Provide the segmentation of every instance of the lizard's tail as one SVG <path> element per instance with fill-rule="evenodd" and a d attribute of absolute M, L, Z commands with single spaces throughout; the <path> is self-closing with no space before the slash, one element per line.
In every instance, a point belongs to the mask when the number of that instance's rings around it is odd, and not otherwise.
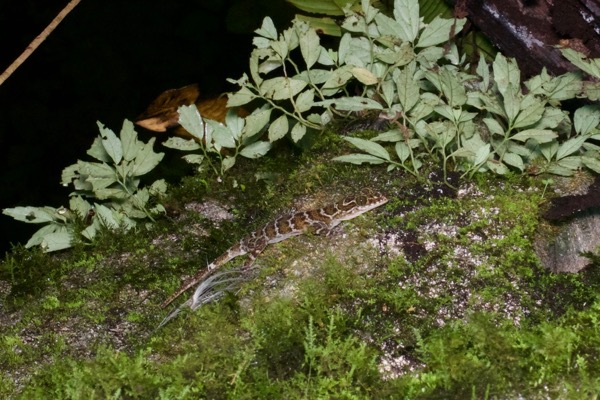
<path fill-rule="evenodd" d="M 240 283 L 246 280 L 243 276 L 245 270 L 239 268 L 227 271 L 224 271 L 214 275 L 208 279 L 199 284 L 190 300 L 190 308 L 193 311 L 203 305 L 221 298 L 225 292 L 234 290 L 238 287 Z M 220 280 L 221 277 L 225 277 L 229 275 L 231 276 Z"/>
<path fill-rule="evenodd" d="M 210 267 L 205 269 L 201 270 L 197 273 L 191 277 L 186 280 L 178 289 L 161 304 L 161 309 L 167 306 L 180 295 L 186 291 L 191 287 L 202 280 L 213 271 Z"/>
<path fill-rule="evenodd" d="M 234 289 L 247 278 L 242 277 L 246 271 L 241 269 L 234 269 L 217 273 L 211 276 L 199 284 L 192 297 L 182 304 L 163 319 L 157 329 L 163 326 L 170 320 L 178 315 L 183 309 L 188 307 L 193 311 L 205 304 L 215 301 L 223 296 L 226 292 Z"/>

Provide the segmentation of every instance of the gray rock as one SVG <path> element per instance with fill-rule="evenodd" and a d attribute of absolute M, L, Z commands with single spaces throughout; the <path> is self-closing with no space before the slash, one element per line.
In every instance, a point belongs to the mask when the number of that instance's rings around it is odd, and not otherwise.
<path fill-rule="evenodd" d="M 544 235 L 540 235 L 535 242 L 536 251 L 542 262 L 545 267 L 554 272 L 570 272 L 575 273 L 580 271 L 590 263 L 589 259 L 581 255 L 582 252 L 597 252 L 600 245 L 600 211 L 596 209 L 587 211 L 578 215 L 560 226 L 557 234 L 551 237 Z"/>

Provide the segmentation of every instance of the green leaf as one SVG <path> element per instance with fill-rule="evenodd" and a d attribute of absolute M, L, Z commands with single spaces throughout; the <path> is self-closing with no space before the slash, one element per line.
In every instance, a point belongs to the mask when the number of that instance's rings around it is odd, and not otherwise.
<path fill-rule="evenodd" d="M 482 81 L 479 85 L 479 89 L 483 92 L 485 92 L 489 89 L 490 75 L 489 68 L 484 56 L 480 53 L 478 65 L 476 70 L 477 74 L 481 77 Z"/>
<path fill-rule="evenodd" d="M 409 158 L 411 151 L 409 147 L 403 142 L 397 142 L 395 146 L 395 150 L 398 157 L 401 162 L 403 163 Z"/>
<path fill-rule="evenodd" d="M 56 216 L 57 210 L 52 207 L 32 207 L 28 206 L 26 207 L 21 207 L 9 208 L 3 209 L 2 213 L 11 217 L 19 221 L 29 223 L 45 223 L 52 222 L 56 220 Z"/>
<path fill-rule="evenodd" d="M 551 130 L 535 129 L 529 129 L 517 133 L 509 138 L 513 140 L 524 142 L 530 139 L 534 139 L 538 143 L 546 143 L 551 141 L 557 138 L 557 133 Z"/>
<path fill-rule="evenodd" d="M 223 172 L 227 171 L 228 170 L 234 166 L 236 161 L 236 158 L 231 156 L 226 156 L 222 161 L 222 168 Z"/>
<path fill-rule="evenodd" d="M 195 105 L 190 105 L 188 106 L 182 106 L 178 108 L 179 116 L 179 122 L 184 129 L 201 142 L 204 140 L 208 149 L 209 145 L 210 147 L 211 138 L 207 137 L 205 139 L 205 131 L 204 122 L 200 115 L 199 111 Z"/>
<path fill-rule="evenodd" d="M 418 83 L 415 78 L 414 75 L 416 67 L 416 63 L 413 61 L 405 68 L 394 74 L 394 80 L 396 85 L 399 101 L 405 113 L 409 112 L 419 101 L 419 97 L 420 89 Z"/>
<path fill-rule="evenodd" d="M 257 141 L 243 148 L 243 149 L 238 153 L 244 157 L 254 159 L 258 158 L 264 155 L 268 152 L 271 147 L 270 143 L 266 141 Z"/>
<path fill-rule="evenodd" d="M 600 59 L 588 59 L 581 53 L 569 48 L 564 48 L 559 50 L 562 52 L 560 53 L 572 63 L 583 71 L 597 78 L 600 78 Z"/>
<path fill-rule="evenodd" d="M 143 145 L 137 141 L 137 134 L 134 129 L 134 124 L 128 120 L 124 120 L 122 128 L 120 134 L 120 138 L 122 146 L 123 152 L 123 159 L 126 161 L 130 161 L 134 159 L 137 152 L 141 149 Z"/>
<path fill-rule="evenodd" d="M 327 96 L 331 96 L 337 93 L 353 76 L 350 71 L 351 67 L 349 66 L 345 66 L 340 68 L 333 71 L 327 81 L 323 84 L 322 89 L 323 93 Z"/>
<path fill-rule="evenodd" d="M 285 114 L 279 117 L 269 126 L 268 131 L 268 137 L 270 142 L 273 142 L 282 138 L 286 135 L 289 129 L 288 119 Z"/>
<path fill-rule="evenodd" d="M 338 47 L 338 60 L 340 64 L 341 65 L 345 63 L 346 55 L 350 53 L 350 44 L 353 39 L 352 40 L 352 36 L 350 33 L 346 32 L 341 38 Z"/>
<path fill-rule="evenodd" d="M 507 117 L 509 121 L 509 123 L 514 124 L 517 117 L 519 113 L 521 106 L 518 96 L 517 90 L 510 82 L 505 89 L 503 95 L 504 105 L 504 109 Z"/>
<path fill-rule="evenodd" d="M 444 49 L 440 47 L 429 47 L 422 50 L 417 54 L 416 58 L 419 65 L 423 68 L 433 69 L 438 67 L 437 62 L 443 58 L 446 53 Z"/>
<path fill-rule="evenodd" d="M 583 87 L 583 94 L 588 97 L 589 101 L 596 101 L 600 100 L 600 82 L 584 81 L 583 83 L 582 81 Z"/>
<path fill-rule="evenodd" d="M 398 129 L 393 129 L 380 134 L 373 138 L 371 140 L 375 142 L 379 141 L 388 142 L 395 142 L 402 141 L 404 138 L 400 130 Z"/>
<path fill-rule="evenodd" d="M 291 136 L 292 140 L 296 143 L 303 138 L 306 133 L 307 129 L 306 126 L 300 123 L 296 123 L 292 129 L 291 132 Z"/>
<path fill-rule="evenodd" d="M 59 229 L 60 225 L 56 224 L 49 224 L 42 227 L 35 232 L 25 245 L 26 248 L 30 248 L 34 246 L 40 245 L 46 236 L 51 234 L 55 232 Z"/>
<path fill-rule="evenodd" d="M 557 141 L 554 141 L 540 145 L 540 150 L 543 156 L 545 157 L 546 161 L 551 161 L 554 157 L 558 151 L 559 145 Z"/>
<path fill-rule="evenodd" d="M 363 18 L 355 14 L 352 14 L 344 19 L 341 26 L 343 30 L 350 32 L 357 33 L 366 33 L 367 29 L 366 23 Z"/>
<path fill-rule="evenodd" d="M 232 149 L 236 148 L 236 142 L 233 134 L 228 127 L 218 122 L 213 120 L 207 119 L 205 122 L 207 129 L 212 129 L 212 136 L 216 146 L 223 148 L 223 147 Z"/>
<path fill-rule="evenodd" d="M 513 123 L 513 128 L 516 129 L 530 126 L 538 122 L 542 117 L 544 113 L 545 109 L 545 102 L 541 101 L 534 96 L 529 95 L 522 99 L 520 106 L 521 110 L 518 114 Z"/>
<path fill-rule="evenodd" d="M 574 170 L 573 170 L 569 168 L 554 164 L 549 167 L 547 171 L 552 174 L 563 176 L 571 176 L 574 174 Z"/>
<path fill-rule="evenodd" d="M 500 53 L 498 53 L 494 62 L 493 63 L 494 78 L 501 94 L 504 96 L 510 84 L 514 93 L 516 88 L 520 88 L 520 72 L 516 63 L 513 59 L 508 59 Z"/>
<path fill-rule="evenodd" d="M 498 97 L 491 94 L 492 93 L 478 92 L 471 92 L 472 96 L 469 101 L 473 103 L 477 100 L 483 104 L 477 104 L 477 108 L 483 109 L 500 116 L 506 117 L 506 114 L 498 101 Z"/>
<path fill-rule="evenodd" d="M 362 14 L 366 20 L 367 23 L 371 23 L 375 17 L 379 12 L 371 3 L 371 0 L 361 0 L 361 5 L 360 9 L 362 10 Z M 339 5 L 344 5 L 347 9 L 348 5 L 354 3 L 347 0 L 333 0 Z"/>
<path fill-rule="evenodd" d="M 447 42 L 455 35 L 459 33 L 466 23 L 466 19 L 445 19 L 438 16 L 432 20 L 430 24 L 427 25 L 419 37 L 418 43 L 414 47 L 428 47 Z"/>
<path fill-rule="evenodd" d="M 242 134 L 243 129 L 245 124 L 244 118 L 240 117 L 235 109 L 229 109 L 226 114 L 225 120 L 227 128 L 229 129 L 235 140 L 239 140 Z"/>
<path fill-rule="evenodd" d="M 512 86 L 513 90 L 520 87 L 520 73 L 516 62 L 512 59 L 507 58 L 500 53 L 498 53 L 492 65 L 494 77 L 499 91 L 503 96 L 509 86 Z"/>
<path fill-rule="evenodd" d="M 310 69 L 319 59 L 321 51 L 320 41 L 319 37 L 316 32 L 312 29 L 308 28 L 306 31 L 300 34 L 299 41 L 300 48 L 302 56 L 305 62 L 308 69 Z"/>
<path fill-rule="evenodd" d="M 87 154 L 96 159 L 103 162 L 108 163 L 112 161 L 111 157 L 109 155 L 105 149 L 101 137 L 96 137 L 91 146 L 87 151 Z"/>
<path fill-rule="evenodd" d="M 575 98 L 581 93 L 583 86 L 580 75 L 579 73 L 570 72 L 557 77 L 553 77 L 550 83 L 543 86 L 548 87 L 547 94 L 550 100 L 555 100 L 560 101 Z"/>
<path fill-rule="evenodd" d="M 91 204 L 84 199 L 80 196 L 74 196 L 70 198 L 69 204 L 69 208 L 81 219 L 83 219 L 87 217 L 89 213 L 92 208 Z"/>
<path fill-rule="evenodd" d="M 320 84 L 324 83 L 329 79 L 330 79 L 332 75 L 332 71 L 321 69 L 312 69 L 307 71 L 303 71 L 300 73 L 294 76 L 294 79 L 302 80 L 308 83 L 316 84 Z"/>
<path fill-rule="evenodd" d="M 296 110 L 301 113 L 309 110 L 314 104 L 314 93 L 315 93 L 314 89 L 310 89 L 299 94 L 295 101 Z"/>
<path fill-rule="evenodd" d="M 414 50 L 411 44 L 407 42 L 403 42 L 400 46 L 393 46 L 393 48 L 389 48 L 383 49 L 376 48 L 374 56 L 377 60 L 380 60 L 395 67 L 403 66 L 409 63 L 415 59 L 415 55 Z"/>
<path fill-rule="evenodd" d="M 255 30 L 255 34 L 256 33 L 260 35 L 269 39 L 276 40 L 277 38 L 277 31 L 271 18 L 267 16 L 263 20 L 261 28 Z"/>
<path fill-rule="evenodd" d="M 163 145 L 169 148 L 184 151 L 192 151 L 200 149 L 201 145 L 193 139 L 185 139 L 178 137 L 172 137 L 163 142 Z"/>
<path fill-rule="evenodd" d="M 82 231 L 80 232 L 82 236 L 91 241 L 95 238 L 96 234 L 101 227 L 101 225 L 97 217 L 92 218 L 92 224 L 87 227 Z"/>
<path fill-rule="evenodd" d="M 522 171 L 523 171 L 524 167 L 524 164 L 522 158 L 518 155 L 514 153 L 512 153 L 506 152 L 503 157 L 503 161 L 507 164 L 517 168 Z"/>
<path fill-rule="evenodd" d="M 336 16 L 340 16 L 344 15 L 343 9 L 333 0 L 287 0 L 296 7 L 306 12 L 317 14 L 322 14 Z M 356 0 L 344 2 L 344 6 L 346 3 L 353 4 L 359 2 Z"/>
<path fill-rule="evenodd" d="M 478 166 L 481 165 L 488 160 L 489 156 L 491 152 L 490 144 L 489 143 L 477 149 L 473 163 L 474 166 Z"/>
<path fill-rule="evenodd" d="M 100 131 L 100 135 L 102 139 L 102 144 L 107 153 L 111 158 L 115 164 L 120 163 L 123 155 L 123 150 L 120 141 L 112 130 L 108 128 L 105 128 L 103 124 L 98 121 L 97 122 Z"/>
<path fill-rule="evenodd" d="M 502 175 L 508 174 L 509 170 L 504 164 L 497 161 L 491 160 L 486 161 L 486 165 L 489 169 L 497 174 Z"/>
<path fill-rule="evenodd" d="M 396 21 L 398 22 L 402 29 L 399 36 L 404 41 L 414 42 L 419 32 L 420 25 L 419 6 L 419 2 L 416 0 L 394 0 L 394 9 L 393 14 Z"/>
<path fill-rule="evenodd" d="M 31 247 L 32 240 L 38 241 L 41 248 L 46 252 L 52 252 L 68 248 L 73 245 L 73 236 L 70 230 L 64 226 L 54 226 L 54 232 L 43 232 L 45 227 L 37 231 L 26 245 L 26 247 Z M 39 234 L 39 238 L 35 236 Z"/>
<path fill-rule="evenodd" d="M 581 149 L 583 143 L 589 138 L 585 136 L 578 136 L 568 140 L 560 145 L 557 152 L 556 157 L 557 160 L 561 160 L 566 157 L 572 154 Z"/>
<path fill-rule="evenodd" d="M 386 149 L 382 146 L 377 143 L 367 140 L 359 138 L 349 137 L 344 137 L 344 139 L 352 144 L 356 147 L 366 152 L 367 153 L 380 158 L 388 161 L 390 160 L 390 156 Z"/>
<path fill-rule="evenodd" d="M 471 150 L 463 147 L 461 147 L 456 150 L 449 155 L 449 158 L 459 157 L 464 158 L 471 158 L 475 155 L 474 154 Z"/>
<path fill-rule="evenodd" d="M 535 125 L 535 128 L 540 129 L 544 129 L 549 128 L 553 129 L 558 127 L 560 124 L 566 125 L 570 125 L 570 120 L 566 111 L 561 110 L 557 108 L 551 107 L 546 107 L 541 120 Z"/>
<path fill-rule="evenodd" d="M 79 171 L 81 175 L 87 175 L 95 177 L 105 177 L 112 178 L 116 179 L 116 170 L 112 167 L 106 164 L 102 163 L 88 162 L 82 161 L 78 161 Z"/>
<path fill-rule="evenodd" d="M 566 157 L 559 160 L 557 160 L 557 164 L 562 167 L 570 169 L 574 171 L 580 169 L 582 165 L 582 161 L 581 157 L 577 156 L 569 156 L 571 157 Z"/>
<path fill-rule="evenodd" d="M 147 173 L 157 166 L 159 162 L 163 159 L 165 153 L 155 153 L 153 150 L 153 145 L 156 138 L 151 138 L 136 155 L 135 159 L 133 161 L 132 170 L 131 172 L 132 176 L 139 176 L 143 175 Z"/>
<path fill-rule="evenodd" d="M 437 113 L 450 121 L 454 121 L 454 111 L 452 107 L 448 105 L 445 104 L 434 107 L 434 111 Z"/>
<path fill-rule="evenodd" d="M 378 83 L 378 79 L 372 72 L 365 68 L 359 67 L 354 67 L 350 71 L 355 78 L 360 82 L 365 85 L 369 86 L 370 85 L 374 85 Z"/>
<path fill-rule="evenodd" d="M 94 206 L 97 215 L 103 226 L 104 226 L 110 229 L 119 229 L 119 224 L 114 214 L 114 210 L 112 210 L 105 206 L 101 204 L 95 203 Z"/>
<path fill-rule="evenodd" d="M 155 181 L 150 185 L 149 189 L 149 193 L 153 196 L 160 196 L 166 193 L 167 189 L 167 184 L 165 180 L 164 179 L 160 179 Z"/>
<path fill-rule="evenodd" d="M 261 94 L 266 97 L 275 100 L 282 100 L 289 99 L 295 96 L 299 93 L 306 87 L 307 83 L 303 80 L 284 77 L 278 77 L 266 80 L 260 85 Z"/>
<path fill-rule="evenodd" d="M 593 157 L 583 156 L 581 159 L 583 163 L 586 167 L 599 174 L 600 174 L 600 160 L 597 156 Z"/>
<path fill-rule="evenodd" d="M 431 115 L 434 111 L 434 106 L 439 103 L 439 98 L 431 93 L 420 93 L 419 100 L 415 106 L 410 110 L 409 115 L 413 119 L 418 121 L 426 118 Z"/>
<path fill-rule="evenodd" d="M 395 83 L 391 80 L 387 79 L 382 82 L 381 87 L 381 91 L 382 97 L 388 107 L 392 106 L 394 102 L 395 90 Z"/>
<path fill-rule="evenodd" d="M 351 154 L 347 155 L 344 155 L 333 158 L 334 161 L 345 162 L 354 164 L 359 165 L 364 163 L 375 164 L 381 164 L 385 162 L 383 159 L 373 156 L 365 154 Z"/>
<path fill-rule="evenodd" d="M 365 67 L 373 62 L 373 47 L 372 43 L 368 41 L 365 37 L 353 37 L 350 42 L 350 48 L 344 59 L 346 66 L 351 68 L 357 66 L 361 67 Z"/>
<path fill-rule="evenodd" d="M 591 132 L 598 127 L 598 125 L 600 122 L 600 106 L 596 105 L 586 105 L 576 110 L 574 114 L 574 124 L 576 132 L 581 135 L 585 135 Z"/>
<path fill-rule="evenodd" d="M 401 39 L 406 42 L 412 42 L 414 38 L 409 40 L 409 33 L 407 33 L 407 29 L 395 20 L 389 17 L 382 13 L 380 13 L 375 16 L 375 20 L 379 33 L 383 36 L 387 36 Z"/>
<path fill-rule="evenodd" d="M 440 84 L 442 92 L 448 101 L 449 105 L 454 108 L 459 107 L 463 105 L 467 102 L 467 98 L 464 86 L 457 78 L 456 76 L 447 69 L 443 68 L 439 73 Z"/>
<path fill-rule="evenodd" d="M 184 156 L 181 158 L 187 162 L 187 163 L 191 164 L 195 164 L 199 165 L 202 164 L 203 160 L 204 160 L 204 156 L 200 154 L 189 154 Z"/>
<path fill-rule="evenodd" d="M 242 87 L 238 92 L 232 93 L 227 94 L 228 98 L 227 107 L 231 108 L 232 107 L 238 107 L 246 104 L 250 102 L 256 98 L 256 96 L 250 89 L 246 87 Z"/>
<path fill-rule="evenodd" d="M 353 111 L 376 110 L 382 110 L 383 106 L 378 102 L 369 98 L 361 97 L 358 96 L 354 97 L 342 97 L 331 101 L 337 109 L 347 111 Z M 320 102 L 314 104 L 326 104 L 326 102 Z"/>
<path fill-rule="evenodd" d="M 61 250 L 72 247 L 73 243 L 73 236 L 71 232 L 65 227 L 61 227 L 55 232 L 45 236 L 40 245 L 42 249 L 47 252 L 51 252 Z"/>
<path fill-rule="evenodd" d="M 117 181 L 115 176 L 111 177 L 100 177 L 90 176 L 85 180 L 92 185 L 92 189 L 96 197 L 98 196 L 98 192 L 102 189 L 107 188 L 118 182 Z M 122 190 L 121 188 L 117 190 Z"/>
<path fill-rule="evenodd" d="M 102 188 L 94 189 L 94 197 L 99 200 L 103 200 L 110 199 L 114 200 L 117 199 L 121 201 L 127 199 L 131 197 L 131 195 L 125 191 L 120 186 L 115 188 Z"/>
<path fill-rule="evenodd" d="M 322 32 L 324 35 L 337 37 L 341 37 L 341 31 L 340 26 L 335 19 L 328 17 L 311 17 L 309 16 L 296 14 L 295 18 L 301 21 L 308 22 L 312 28 L 318 32 Z M 323 63 L 321 58 L 319 62 L 325 65 L 332 65 L 333 61 L 329 64 Z M 326 51 L 321 52 L 321 57 L 325 53 L 326 55 Z"/>
<path fill-rule="evenodd" d="M 271 109 L 267 109 L 263 110 L 258 110 L 246 117 L 246 125 L 243 132 L 242 137 L 245 139 L 251 138 L 253 136 L 262 131 L 262 129 L 266 126 L 270 119 Z"/>

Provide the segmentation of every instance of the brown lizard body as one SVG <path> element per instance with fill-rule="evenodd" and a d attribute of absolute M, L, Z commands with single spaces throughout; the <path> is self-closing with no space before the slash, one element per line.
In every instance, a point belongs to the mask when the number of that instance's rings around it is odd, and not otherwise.
<path fill-rule="evenodd" d="M 281 216 L 238 242 L 209 264 L 207 268 L 200 271 L 188 279 L 168 298 L 160 306 L 165 307 L 180 295 L 191 287 L 200 283 L 215 270 L 236 257 L 247 254 L 248 258 L 243 265 L 243 269 L 250 268 L 259 254 L 265 249 L 267 245 L 279 242 L 291 237 L 310 232 L 318 235 L 329 234 L 331 230 L 344 220 L 348 220 L 386 203 L 387 199 L 383 194 L 370 189 L 366 189 L 356 196 L 349 196 L 342 200 L 319 209 L 295 212 Z M 188 305 L 193 309 L 197 308 L 198 292 L 183 305 Z"/>

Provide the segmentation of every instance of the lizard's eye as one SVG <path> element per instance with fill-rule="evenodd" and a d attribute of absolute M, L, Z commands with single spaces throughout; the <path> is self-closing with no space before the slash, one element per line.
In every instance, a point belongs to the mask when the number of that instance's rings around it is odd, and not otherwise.
<path fill-rule="evenodd" d="M 362 206 L 366 205 L 368 201 L 366 196 L 358 196 L 356 199 L 356 203 L 360 206 Z"/>

